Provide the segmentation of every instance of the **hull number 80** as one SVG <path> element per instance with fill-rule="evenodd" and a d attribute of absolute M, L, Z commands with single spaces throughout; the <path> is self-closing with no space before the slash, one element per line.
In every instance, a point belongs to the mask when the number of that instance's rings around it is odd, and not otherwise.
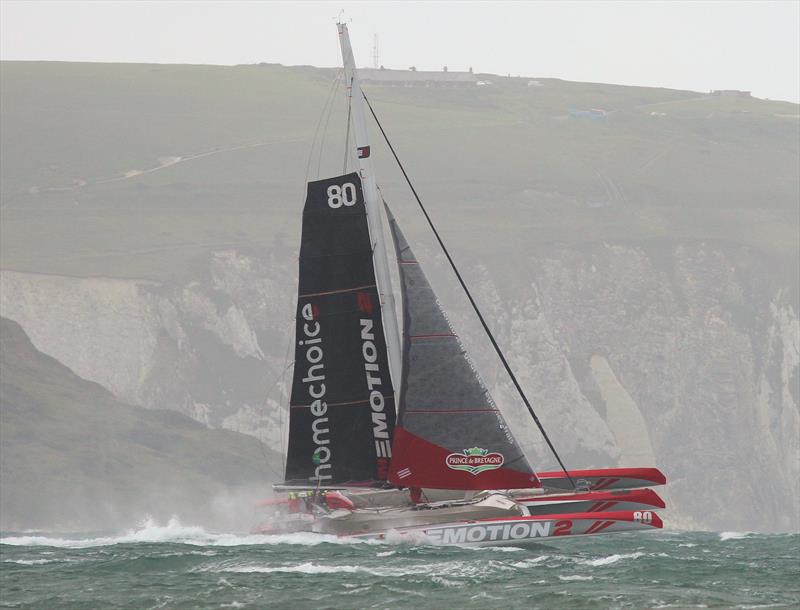
<path fill-rule="evenodd" d="M 349 207 L 354 205 L 357 200 L 357 192 L 354 184 L 349 182 L 342 185 L 332 185 L 327 188 L 328 203 L 329 207 L 336 209 L 342 207 L 342 205 Z"/>
<path fill-rule="evenodd" d="M 634 511 L 633 514 L 633 521 L 649 524 L 652 522 L 652 515 L 651 511 Z"/>

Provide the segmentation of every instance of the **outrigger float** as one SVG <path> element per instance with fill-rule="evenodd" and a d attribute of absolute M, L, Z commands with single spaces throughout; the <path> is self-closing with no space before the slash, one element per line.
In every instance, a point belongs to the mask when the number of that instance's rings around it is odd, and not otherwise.
<path fill-rule="evenodd" d="M 315 532 L 359 539 L 408 540 L 441 544 L 488 545 L 515 544 L 545 538 L 659 529 L 663 523 L 655 511 L 666 504 L 650 487 L 666 484 L 665 476 L 656 468 L 620 468 L 568 471 L 548 437 L 418 197 L 413 193 L 505 368 L 562 470 L 538 473 L 533 470 L 459 340 L 396 220 L 385 207 L 396 256 L 402 295 L 402 333 L 397 315 L 383 235 L 383 212 L 373 170 L 365 118 L 365 100 L 358 79 L 346 24 L 338 23 L 349 105 L 347 150 L 353 173 L 308 183 L 302 223 L 294 366 L 285 482 L 273 487 L 277 497 L 260 504 L 265 518 L 252 529 L 257 533 Z"/>

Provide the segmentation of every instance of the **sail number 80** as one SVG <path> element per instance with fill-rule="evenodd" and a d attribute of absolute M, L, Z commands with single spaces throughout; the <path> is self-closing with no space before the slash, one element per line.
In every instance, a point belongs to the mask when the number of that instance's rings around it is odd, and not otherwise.
<path fill-rule="evenodd" d="M 342 205 L 349 207 L 354 205 L 357 200 L 357 192 L 354 184 L 349 182 L 342 185 L 332 185 L 327 188 L 328 203 L 329 207 L 336 209 L 342 207 Z"/>
<path fill-rule="evenodd" d="M 634 511 L 633 514 L 633 520 L 637 522 L 648 524 L 652 522 L 652 513 L 649 511 Z"/>

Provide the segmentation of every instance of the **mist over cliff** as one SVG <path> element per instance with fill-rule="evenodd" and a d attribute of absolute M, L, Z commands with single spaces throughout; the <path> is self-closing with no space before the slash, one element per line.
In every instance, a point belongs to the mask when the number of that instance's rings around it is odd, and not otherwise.
<path fill-rule="evenodd" d="M 461 91 L 376 90 L 370 94 L 406 158 L 415 179 L 514 369 L 569 467 L 658 466 L 668 475 L 666 521 L 676 527 L 774 531 L 800 528 L 800 323 L 798 319 L 798 106 L 752 99 L 716 99 L 693 92 L 570 83 L 485 76 L 493 85 Z M 3 63 L 2 109 L 2 270 L 0 274 L 0 313 L 20 325 L 35 348 L 132 407 L 176 411 L 206 426 L 254 436 L 276 455 L 284 451 L 304 172 L 341 173 L 342 125 L 330 126 L 327 145 L 308 150 L 334 71 L 274 66 L 222 68 Z M 501 408 L 538 470 L 553 469 L 554 463 L 515 395 L 385 153 L 376 152 L 384 193 Z M 570 108 L 605 108 L 601 121 L 573 117 Z M 280 460 L 271 458 L 257 467 L 280 470 Z M 3 412 L 16 403 L 4 390 Z"/>

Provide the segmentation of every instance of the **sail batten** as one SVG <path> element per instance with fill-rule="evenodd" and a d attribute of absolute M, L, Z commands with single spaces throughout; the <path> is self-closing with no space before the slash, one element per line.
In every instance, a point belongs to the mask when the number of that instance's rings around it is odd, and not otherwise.
<path fill-rule="evenodd" d="M 387 210 L 397 256 L 403 297 L 403 374 L 401 380 L 400 401 L 389 480 L 398 486 L 472 490 L 534 487 L 539 485 L 537 478 L 469 358 L 396 221 Z"/>
<path fill-rule="evenodd" d="M 380 301 L 361 181 L 358 173 L 351 174 L 309 183 L 304 210 L 300 256 L 295 341 L 295 363 L 289 413 L 289 440 L 285 478 L 287 482 L 311 485 L 359 485 L 382 484 L 387 478 L 395 420 L 395 400 L 389 368 Z"/>

